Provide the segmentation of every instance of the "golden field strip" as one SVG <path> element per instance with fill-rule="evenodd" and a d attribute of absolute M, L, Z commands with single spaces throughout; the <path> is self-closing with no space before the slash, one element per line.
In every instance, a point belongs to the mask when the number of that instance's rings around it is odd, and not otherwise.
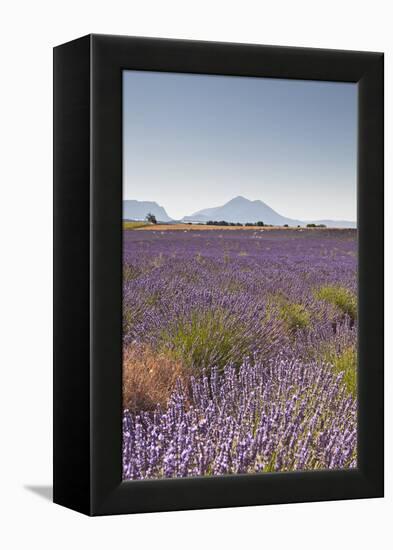
<path fill-rule="evenodd" d="M 190 231 L 223 230 L 262 230 L 285 229 L 289 229 L 291 228 L 278 227 L 256 226 L 230 226 L 208 225 L 186 224 L 161 224 L 153 225 L 154 224 L 141 227 L 137 230 L 164 231 L 185 231 L 192 230 Z"/>
<path fill-rule="evenodd" d="M 150 231 L 154 231 L 158 232 L 163 231 L 187 231 L 234 230 L 239 231 L 246 230 L 256 231 L 287 230 L 305 230 L 309 231 L 318 230 L 334 230 L 341 231 L 341 228 L 320 228 L 322 227 L 310 228 L 303 227 L 299 228 L 295 227 L 271 226 L 228 226 L 208 225 L 186 224 L 181 223 L 177 224 L 148 224 L 144 222 L 123 222 L 123 229 L 127 230 Z"/>

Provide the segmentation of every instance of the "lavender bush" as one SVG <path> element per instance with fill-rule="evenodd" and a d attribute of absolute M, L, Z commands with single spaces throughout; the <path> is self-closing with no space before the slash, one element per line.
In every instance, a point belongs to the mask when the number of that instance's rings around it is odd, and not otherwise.
<path fill-rule="evenodd" d="M 142 344 L 158 355 L 167 354 L 183 364 L 185 374 L 166 405 L 150 411 L 123 412 L 123 479 L 138 479 L 330 468 L 356 467 L 356 339 L 356 230 L 296 231 L 262 230 L 159 231 L 155 231 L 124 231 L 123 343 L 125 348 Z"/>

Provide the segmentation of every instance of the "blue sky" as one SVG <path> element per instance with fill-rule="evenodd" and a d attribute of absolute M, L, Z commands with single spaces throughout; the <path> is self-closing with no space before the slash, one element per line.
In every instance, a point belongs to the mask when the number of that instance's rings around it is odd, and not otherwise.
<path fill-rule="evenodd" d="M 300 219 L 335 219 L 356 220 L 357 136 L 357 84 L 276 79 L 134 71 L 123 71 L 123 199 L 152 200 L 164 206 L 170 217 L 180 218 L 203 208 L 221 205 L 238 194 L 253 200 L 260 199 L 285 216 Z"/>

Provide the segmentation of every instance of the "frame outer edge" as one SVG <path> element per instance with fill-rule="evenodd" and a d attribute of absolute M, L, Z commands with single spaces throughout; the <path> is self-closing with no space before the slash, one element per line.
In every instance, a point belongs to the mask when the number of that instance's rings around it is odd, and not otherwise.
<path fill-rule="evenodd" d="M 382 497 L 384 493 L 384 301 L 384 53 L 376 54 L 359 82 L 359 123 L 358 174 L 359 188 L 358 197 L 359 237 L 359 290 L 361 294 L 359 313 L 359 382 L 358 386 L 359 412 L 359 466 L 370 488 L 370 496 Z"/>
<path fill-rule="evenodd" d="M 53 53 L 54 111 L 53 157 L 54 215 L 53 225 L 54 249 L 54 263 L 53 267 L 54 283 L 53 387 L 54 391 L 53 410 L 53 502 L 86 514 L 90 514 L 90 418 L 89 405 L 90 401 L 89 380 L 90 376 L 89 337 L 90 314 L 89 309 L 90 283 L 89 279 L 90 217 L 89 207 L 90 150 L 90 80 L 89 37 L 87 36 L 55 48 Z"/>
<path fill-rule="evenodd" d="M 380 86 L 372 86 L 373 79 L 381 77 L 373 73 L 380 54 L 291 48 L 285 48 L 176 40 L 112 37 L 105 35 L 91 35 L 91 84 L 92 88 L 91 123 L 91 260 L 93 282 L 91 312 L 91 337 L 92 355 L 90 389 L 90 501 L 89 514 L 96 515 L 221 507 L 383 496 L 383 474 L 383 442 L 381 434 L 383 407 L 377 406 L 370 417 L 364 416 L 364 435 L 371 436 L 358 470 L 353 472 L 339 471 L 305 472 L 264 476 L 225 476 L 221 478 L 195 478 L 138 482 L 121 482 L 121 424 L 121 388 L 117 388 L 121 375 L 116 365 L 122 353 L 118 345 L 121 317 L 118 308 L 121 294 L 120 281 L 121 266 L 119 261 L 121 220 L 117 219 L 121 210 L 121 96 L 120 73 L 123 68 L 213 74 L 238 74 L 242 76 L 264 76 L 260 60 L 266 61 L 270 77 L 312 79 L 354 82 L 361 80 L 365 95 L 365 112 L 368 117 L 375 108 L 374 122 L 359 134 L 359 152 L 364 152 L 365 160 L 359 163 L 359 169 L 364 170 L 361 185 L 366 190 L 368 178 L 375 176 L 376 198 L 370 202 L 372 215 L 377 217 L 377 224 L 364 241 L 362 257 L 381 250 L 381 242 L 374 243 L 372 236 L 379 238 L 383 225 L 381 214 L 380 187 L 384 180 L 376 164 L 382 160 L 380 134 L 383 127 L 383 107 L 374 106 L 380 99 Z M 362 406 L 375 404 L 381 397 L 383 378 L 381 374 L 381 356 L 377 355 L 377 375 L 365 392 L 370 375 L 363 377 Z M 372 300 L 370 293 L 364 307 L 370 311 L 378 329 L 372 332 L 372 349 L 381 342 L 380 335 L 383 319 L 378 308 L 383 294 L 376 292 Z M 377 261 L 375 270 L 369 270 L 366 278 L 368 294 L 370 283 L 379 285 L 382 279 L 381 262 Z M 360 211 L 365 202 L 366 194 L 361 200 Z"/>

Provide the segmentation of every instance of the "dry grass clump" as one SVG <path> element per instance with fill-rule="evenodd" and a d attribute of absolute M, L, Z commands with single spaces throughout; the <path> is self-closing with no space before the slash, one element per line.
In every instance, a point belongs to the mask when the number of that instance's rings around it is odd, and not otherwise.
<path fill-rule="evenodd" d="M 339 285 L 325 285 L 314 291 L 314 293 L 317 299 L 323 300 L 333 305 L 343 313 L 348 315 L 353 322 L 357 317 L 357 297 L 351 290 Z"/>
<path fill-rule="evenodd" d="M 267 319 L 270 319 L 272 313 L 276 310 L 280 319 L 282 320 L 288 333 L 292 334 L 299 330 L 307 329 L 310 325 L 311 321 L 311 314 L 303 304 L 291 302 L 287 297 L 279 293 L 278 294 L 269 296 L 267 303 Z"/>
<path fill-rule="evenodd" d="M 347 392 L 356 398 L 357 394 L 357 352 L 355 346 L 349 346 L 339 353 L 332 347 L 327 346 L 322 353 L 322 359 L 326 362 L 331 363 L 336 374 L 343 373 L 343 382 L 345 385 Z"/>
<path fill-rule="evenodd" d="M 309 313 L 305 307 L 301 304 L 297 303 L 286 302 L 281 305 L 280 310 L 280 316 L 283 320 L 289 332 L 293 332 L 300 329 L 306 329 L 310 324 L 311 318 Z"/>
<path fill-rule="evenodd" d="M 240 322 L 231 312 L 220 308 L 194 311 L 188 319 L 182 319 L 161 333 L 162 348 L 172 357 L 179 360 L 190 372 L 197 376 L 201 374 L 205 368 L 207 372 L 215 365 L 221 372 L 228 363 L 239 367 L 246 357 L 251 355 L 253 344 L 263 331 L 263 326 L 257 334 L 245 323 Z"/>
<path fill-rule="evenodd" d="M 170 356 L 164 352 L 154 352 L 149 346 L 133 344 L 125 348 L 123 355 L 123 407 L 136 412 L 153 410 L 158 405 L 165 406 L 176 385 L 176 382 L 179 378 L 186 382 L 189 376 L 186 369 L 180 361 Z"/>

